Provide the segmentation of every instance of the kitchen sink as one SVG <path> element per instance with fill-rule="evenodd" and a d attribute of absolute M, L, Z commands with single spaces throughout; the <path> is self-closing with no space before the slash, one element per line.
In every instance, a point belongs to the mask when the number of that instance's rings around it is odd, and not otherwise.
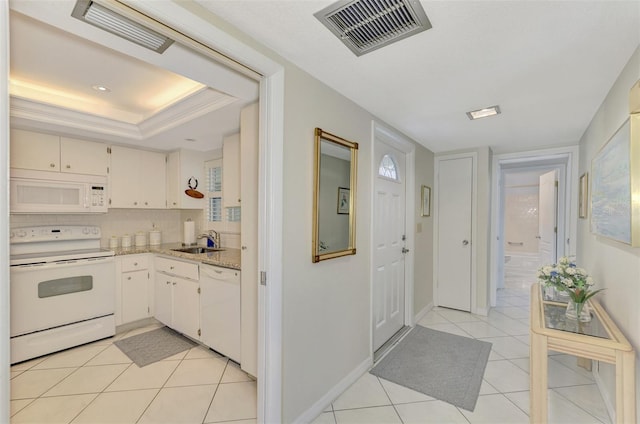
<path fill-rule="evenodd" d="M 221 248 L 207 247 L 184 247 L 186 248 L 172 249 L 174 251 L 193 254 L 198 254 L 223 251 L 226 250 Z"/>

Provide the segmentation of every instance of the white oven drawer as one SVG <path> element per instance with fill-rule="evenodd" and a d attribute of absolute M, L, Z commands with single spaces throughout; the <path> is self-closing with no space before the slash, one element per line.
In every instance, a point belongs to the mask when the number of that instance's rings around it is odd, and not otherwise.
<path fill-rule="evenodd" d="M 12 266 L 10 272 L 11 306 L 11 337 L 25 334 L 106 315 L 113 314 L 115 309 L 115 263 L 113 257 L 86 259 L 25 266 Z"/>

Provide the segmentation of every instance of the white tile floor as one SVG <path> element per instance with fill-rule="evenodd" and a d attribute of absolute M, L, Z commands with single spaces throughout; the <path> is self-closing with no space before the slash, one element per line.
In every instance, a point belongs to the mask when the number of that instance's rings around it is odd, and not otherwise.
<path fill-rule="evenodd" d="M 115 337 L 15 365 L 11 369 L 11 423 L 226 423 L 247 424 L 256 422 L 257 385 L 234 363 L 210 350 L 200 346 L 142 368 L 138 367 L 112 343 L 118 339 L 154 329 L 157 324 L 119 334 Z"/>
<path fill-rule="evenodd" d="M 529 349 L 528 328 L 529 289 L 518 282 L 498 292 L 498 304 L 487 317 L 440 308 L 430 311 L 418 324 L 427 327 L 490 342 L 493 346 L 475 410 L 470 412 L 366 373 L 339 397 L 315 420 L 313 424 L 374 423 L 490 423 L 495 424 L 510 423 L 529 423 Z M 575 357 L 551 352 L 549 360 L 549 423 L 609 423 L 610 419 L 591 373 L 577 366 Z"/>
<path fill-rule="evenodd" d="M 11 368 L 11 423 L 226 423 L 247 424 L 256 422 L 256 384 L 232 362 L 200 346 L 143 368 L 138 368 L 113 344 L 114 340 L 157 328 L 149 325 L 108 339 L 16 365 Z M 470 412 L 368 374 L 364 375 L 338 398 L 315 420 L 314 424 L 371 423 L 528 423 L 529 352 L 528 347 L 528 289 L 514 284 L 498 293 L 498 306 L 486 317 L 440 308 L 432 310 L 419 322 L 422 326 L 487 341 L 493 344 L 476 408 Z M 550 423 L 610 423 L 607 412 L 590 373 L 576 366 L 575 357 L 552 353 L 549 362 L 549 401 Z"/>

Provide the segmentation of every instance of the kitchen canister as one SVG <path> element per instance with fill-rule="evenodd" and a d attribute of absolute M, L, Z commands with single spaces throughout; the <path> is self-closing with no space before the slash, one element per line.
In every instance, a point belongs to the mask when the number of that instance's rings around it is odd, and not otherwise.
<path fill-rule="evenodd" d="M 149 244 L 153 246 L 156 246 L 161 244 L 161 231 L 156 229 L 149 231 Z"/>
<path fill-rule="evenodd" d="M 132 239 L 130 235 L 128 234 L 124 234 L 121 238 L 121 247 L 123 248 L 127 248 L 131 247 Z"/>
<path fill-rule="evenodd" d="M 117 236 L 111 236 L 111 238 L 109 240 L 109 248 L 112 249 L 117 249 L 119 245 L 119 240 Z"/>
<path fill-rule="evenodd" d="M 135 246 L 137 247 L 141 247 L 146 246 L 147 242 L 146 233 L 142 231 L 138 231 L 135 235 Z"/>

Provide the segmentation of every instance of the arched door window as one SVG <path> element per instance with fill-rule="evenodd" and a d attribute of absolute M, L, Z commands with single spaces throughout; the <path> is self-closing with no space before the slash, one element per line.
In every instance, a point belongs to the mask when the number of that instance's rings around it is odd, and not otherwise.
<path fill-rule="evenodd" d="M 399 181 L 399 176 L 397 164 L 393 157 L 389 154 L 385 154 L 380 162 L 378 172 L 379 176 L 396 181 Z"/>

